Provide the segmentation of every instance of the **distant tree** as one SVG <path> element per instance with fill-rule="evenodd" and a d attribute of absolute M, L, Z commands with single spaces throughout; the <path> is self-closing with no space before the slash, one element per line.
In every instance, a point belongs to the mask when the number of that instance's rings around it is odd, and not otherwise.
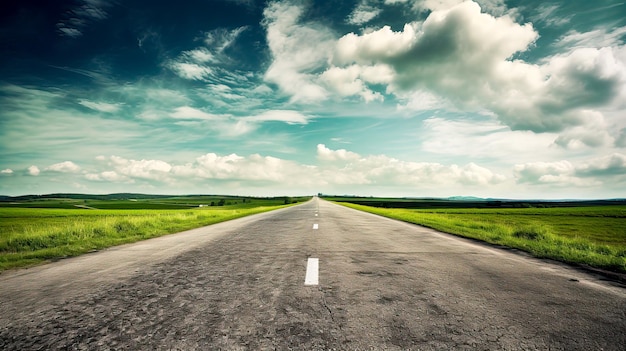
<path fill-rule="evenodd" d="M 226 202 L 225 199 L 220 199 L 217 205 L 220 206 L 224 206 Z"/>
<path fill-rule="evenodd" d="M 215 202 L 213 201 L 211 201 L 210 206 L 215 206 Z"/>

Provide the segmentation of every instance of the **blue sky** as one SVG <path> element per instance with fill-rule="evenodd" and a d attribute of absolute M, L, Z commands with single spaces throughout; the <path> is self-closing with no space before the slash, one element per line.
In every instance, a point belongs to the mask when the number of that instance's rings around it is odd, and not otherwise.
<path fill-rule="evenodd" d="M 180 194 L 295 195 L 319 193 L 389 196 L 472 196 L 518 198 L 626 198 L 626 3 L 622 1 L 386 0 L 329 1 L 296 1 L 206 0 L 202 1 L 76 0 L 72 1 L 13 1 L 0 4 L 0 194 L 12 195 L 63 192 L 98 193 L 129 192 Z"/>

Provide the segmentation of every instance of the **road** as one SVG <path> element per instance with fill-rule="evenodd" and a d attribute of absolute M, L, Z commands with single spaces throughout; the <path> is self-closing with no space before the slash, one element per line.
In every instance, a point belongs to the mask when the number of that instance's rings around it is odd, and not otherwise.
<path fill-rule="evenodd" d="M 0 350 L 218 350 L 549 350 L 623 350 L 626 343 L 626 289 L 576 269 L 476 243 L 420 227 L 349 209 L 316 198 L 300 205 L 73 258 L 33 268 L 0 274 Z M 319 270 L 308 264 L 309 258 L 318 258 Z M 316 281 L 305 284 L 305 276 Z"/>

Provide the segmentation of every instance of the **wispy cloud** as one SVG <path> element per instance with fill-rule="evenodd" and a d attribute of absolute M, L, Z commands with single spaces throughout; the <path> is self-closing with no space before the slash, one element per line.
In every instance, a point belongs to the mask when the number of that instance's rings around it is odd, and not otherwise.
<path fill-rule="evenodd" d="M 289 124 L 304 124 L 308 123 L 308 118 L 300 112 L 292 110 L 270 110 L 254 116 L 246 117 L 245 118 L 246 121 L 255 122 L 263 122 L 274 121 L 283 122 Z"/>
<path fill-rule="evenodd" d="M 573 50 L 583 48 L 594 48 L 617 47 L 625 44 L 623 39 L 626 34 L 626 27 L 614 28 L 601 27 L 588 32 L 583 32 L 583 33 L 573 30 L 569 32 L 558 40 L 557 45 L 568 50 Z"/>
<path fill-rule="evenodd" d="M 530 19 L 535 23 L 544 23 L 548 26 L 562 26 L 569 23 L 572 19 L 574 15 L 560 16 L 559 15 L 560 6 L 556 4 L 541 4 L 538 8 L 534 9 L 535 13 Z"/>
<path fill-rule="evenodd" d="M 221 28 L 205 33 L 202 39 L 203 45 L 190 50 L 184 51 L 174 59 L 167 60 L 164 65 L 180 77 L 184 79 L 206 81 L 221 81 L 221 73 L 224 71 L 216 71 L 216 67 L 223 65 L 229 65 L 232 59 L 227 55 L 226 50 L 233 45 L 241 33 L 248 28 L 244 26 L 229 30 Z"/>
<path fill-rule="evenodd" d="M 169 114 L 173 118 L 179 119 L 204 120 L 213 120 L 224 119 L 225 116 L 221 116 L 205 112 L 198 109 L 187 106 L 183 106 L 175 109 L 173 113 Z"/>
<path fill-rule="evenodd" d="M 374 0 L 361 0 L 348 17 L 347 22 L 351 24 L 360 25 L 367 23 L 379 15 L 382 11 L 378 6 L 380 1 Z"/>
<path fill-rule="evenodd" d="M 85 28 L 90 24 L 94 22 L 104 20 L 108 18 L 108 8 L 112 6 L 112 3 L 104 0 L 82 0 L 80 4 L 66 12 L 64 18 L 57 23 L 57 29 L 60 35 L 75 38 L 82 36 Z"/>
<path fill-rule="evenodd" d="M 100 112 L 113 113 L 119 111 L 120 107 L 120 105 L 119 104 L 115 104 L 103 102 L 97 102 L 86 100 L 80 100 L 77 102 L 81 105 L 93 110 L 100 111 Z"/>

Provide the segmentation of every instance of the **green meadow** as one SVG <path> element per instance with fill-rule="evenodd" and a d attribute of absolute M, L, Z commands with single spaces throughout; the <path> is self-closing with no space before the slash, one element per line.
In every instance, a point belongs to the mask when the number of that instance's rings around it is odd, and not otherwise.
<path fill-rule="evenodd" d="M 145 199 L 110 199 L 81 200 L 60 198 L 56 199 L 37 199 L 19 202 L 0 203 L 0 271 L 5 269 L 32 265 L 47 261 L 73 256 L 118 245 L 156 237 L 280 208 L 307 198 L 200 198 L 196 197 L 188 198 L 173 198 Z"/>
<path fill-rule="evenodd" d="M 339 203 L 345 206 L 428 227 L 444 232 L 526 251 L 536 257 L 553 259 L 569 263 L 580 264 L 622 273 L 626 273 L 626 206 L 557 207 L 547 208 L 456 208 L 422 209 L 381 208 L 347 203 Z"/>

